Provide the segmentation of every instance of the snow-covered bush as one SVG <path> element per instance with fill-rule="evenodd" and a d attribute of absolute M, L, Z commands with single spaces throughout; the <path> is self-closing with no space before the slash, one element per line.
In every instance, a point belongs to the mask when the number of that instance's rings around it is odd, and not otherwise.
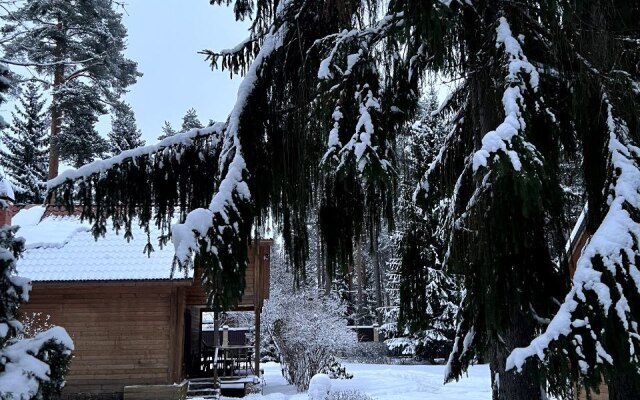
<path fill-rule="evenodd" d="M 262 314 L 265 336 L 271 338 L 278 352 L 283 374 L 288 381 L 302 391 L 306 390 L 312 377 L 319 373 L 329 374 L 333 371 L 335 376 L 347 377 L 346 371 L 339 373 L 341 366 L 336 366 L 335 355 L 354 346 L 357 342 L 356 333 L 347 327 L 347 321 L 342 317 L 344 307 L 336 297 L 320 295 L 317 290 L 306 288 L 294 289 L 293 276 L 285 270 L 284 260 L 276 254 L 272 258 L 273 279 L 270 298 L 266 303 Z"/>
<path fill-rule="evenodd" d="M 29 338 L 23 337 L 24 326 L 16 317 L 21 303 L 27 301 L 32 283 L 27 279 L 15 275 L 15 260 L 22 250 L 24 243 L 22 239 L 15 237 L 17 227 L 5 226 L 0 229 L 0 400 L 53 399 L 59 394 L 64 384 L 64 378 L 73 348 L 73 341 L 62 327 L 54 327 L 40 332 Z M 7 204 L 0 204 L 0 208 L 5 208 Z"/>
<path fill-rule="evenodd" d="M 330 377 L 326 374 L 317 374 L 310 379 L 308 394 L 309 400 L 327 400 L 331 389 L 331 384 Z"/>
<path fill-rule="evenodd" d="M 260 363 L 273 362 L 279 362 L 278 352 L 274 342 L 272 338 L 268 336 L 261 335 L 260 356 Z"/>
<path fill-rule="evenodd" d="M 346 367 L 342 366 L 342 364 L 334 356 L 330 356 L 329 365 L 325 372 L 331 379 L 352 379 L 353 375 L 347 372 Z"/>
<path fill-rule="evenodd" d="M 373 398 L 366 394 L 355 390 L 351 390 L 349 391 L 342 391 L 332 392 L 326 400 L 373 400 Z"/>

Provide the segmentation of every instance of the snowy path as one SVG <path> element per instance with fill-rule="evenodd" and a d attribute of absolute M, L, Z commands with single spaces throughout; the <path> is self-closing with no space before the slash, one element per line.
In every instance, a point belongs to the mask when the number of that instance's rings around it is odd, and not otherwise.
<path fill-rule="evenodd" d="M 473 366 L 469 371 L 469 376 L 459 382 L 443 385 L 443 366 L 401 365 L 388 365 L 354 364 L 345 363 L 348 372 L 353 374 L 354 378 L 350 380 L 332 380 L 332 391 L 349 390 L 357 390 L 365 393 L 378 400 L 489 400 L 491 396 L 488 365 Z M 279 370 L 279 365 L 274 363 L 263 364 L 265 371 L 265 381 L 264 394 L 245 397 L 249 399 L 260 400 L 264 399 L 275 400 L 304 400 L 308 398 L 306 393 L 297 393 L 294 387 L 287 385 Z"/>

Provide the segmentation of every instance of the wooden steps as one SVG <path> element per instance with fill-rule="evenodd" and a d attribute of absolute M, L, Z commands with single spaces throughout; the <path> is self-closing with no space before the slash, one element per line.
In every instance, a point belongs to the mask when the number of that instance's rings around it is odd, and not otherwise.
<path fill-rule="evenodd" d="M 190 379 L 188 385 L 187 398 L 192 398 L 196 397 L 206 399 L 218 399 L 220 395 L 220 386 L 214 378 L 197 378 L 195 379 Z"/>

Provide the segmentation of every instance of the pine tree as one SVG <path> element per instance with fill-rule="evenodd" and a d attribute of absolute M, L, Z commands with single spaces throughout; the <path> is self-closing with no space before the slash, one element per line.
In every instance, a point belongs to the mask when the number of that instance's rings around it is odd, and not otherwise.
<path fill-rule="evenodd" d="M 20 98 L 20 106 L 16 106 L 11 127 L 11 132 L 2 132 L 2 141 L 7 150 L 0 150 L 0 155 L 2 159 L 2 165 L 10 178 L 16 192 L 16 202 L 34 204 L 42 203 L 44 199 L 44 182 L 47 176 L 48 151 L 49 143 L 47 132 L 49 123 L 45 107 L 45 102 L 38 86 L 30 81 L 26 86 Z"/>
<path fill-rule="evenodd" d="M 197 114 L 196 110 L 194 108 L 190 108 L 182 118 L 181 132 L 187 131 L 193 129 L 199 129 L 204 127 L 199 120 Z"/>
<path fill-rule="evenodd" d="M 177 133 L 175 130 L 168 121 L 165 121 L 163 125 L 162 130 L 163 134 L 158 137 L 158 140 L 162 140 Z"/>
<path fill-rule="evenodd" d="M 452 113 L 452 128 L 415 194 L 426 213 L 442 205 L 442 243 L 441 262 L 450 271 L 463 275 L 466 292 L 458 316 L 459 322 L 447 373 L 447 381 L 461 377 L 471 361 L 486 354 L 490 362 L 494 399 L 542 399 L 546 394 L 569 396 L 574 382 L 592 387 L 604 376 L 615 399 L 633 398 L 638 375 L 639 284 L 635 281 L 640 205 L 637 108 L 639 5 L 624 0 L 568 1 L 443 1 L 401 0 L 392 2 L 339 0 L 234 1 L 237 19 L 252 17 L 251 39 L 231 52 L 207 52 L 212 63 L 245 75 L 237 102 L 226 122 L 181 135 L 181 142 L 161 143 L 140 156 L 111 166 L 108 179 L 103 179 L 106 162 L 51 182 L 70 207 L 76 195 L 100 232 L 110 215 L 125 227 L 137 213 L 145 224 L 152 218 L 151 204 L 159 210 L 153 221 L 167 229 L 173 209 L 178 209 L 184 223 L 171 226 L 180 266 L 186 266 L 194 254 L 202 265 L 211 307 L 228 307 L 241 293 L 247 246 L 254 225 L 271 215 L 285 234 L 285 246 L 298 270 L 307 260 L 306 224 L 316 202 L 329 272 L 332 277 L 353 262 L 354 244 L 363 233 L 375 238 L 383 220 L 393 230 L 395 134 L 407 128 L 418 112 L 423 80 L 430 71 L 450 76 L 460 83 L 444 107 Z M 577 137 L 581 141 L 589 210 L 589 229 L 593 233 L 569 290 L 564 246 L 563 195 L 559 179 L 560 150 Z M 513 351 L 530 343 L 542 330 L 552 332 L 521 351 Z M 615 246 L 603 246 L 608 231 L 625 240 L 610 240 Z M 560 311 L 555 300 L 570 292 Z M 121 181 L 131 182 L 132 190 L 123 189 Z M 558 312 L 556 322 L 545 325 Z"/>
<path fill-rule="evenodd" d="M 60 128 L 60 134 L 54 137 L 53 145 L 62 160 L 77 168 L 96 159 L 103 158 L 109 148 L 108 142 L 100 136 L 95 127 L 100 113 L 106 113 L 106 110 L 100 99 L 93 95 L 91 88 L 80 82 L 70 82 L 61 90 L 62 94 L 57 107 L 62 113 Z"/>
<path fill-rule="evenodd" d="M 5 37 L 3 45 L 7 58 L 19 60 L 30 66 L 44 79 L 49 79 L 52 91 L 51 114 L 52 123 L 50 135 L 53 140 L 50 155 L 49 178 L 57 176 L 59 152 L 63 159 L 76 161 L 93 159 L 97 152 L 74 146 L 80 142 L 89 143 L 96 137 L 90 129 L 88 135 L 92 138 L 86 138 L 76 128 L 90 128 L 99 115 L 106 113 L 105 104 L 115 105 L 128 86 L 134 83 L 139 75 L 136 63 L 123 57 L 123 52 L 126 46 L 126 31 L 121 21 L 122 15 L 113 10 L 117 3 L 107 0 L 53 0 L 28 0 L 19 5 L 17 9 L 3 16 L 6 24 L 3 30 Z M 68 105 L 85 99 L 87 93 L 92 93 L 92 101 L 77 109 Z M 59 142 L 56 137 L 60 132 L 68 136 Z M 58 143 L 66 148 L 57 148 Z M 69 151 L 79 151 L 75 155 Z"/>
<path fill-rule="evenodd" d="M 114 115 L 111 121 L 111 130 L 108 135 L 111 153 L 115 155 L 120 154 L 122 151 L 144 146 L 145 142 L 141 138 L 141 132 L 137 127 L 134 112 L 128 104 L 122 104 L 114 109 Z"/>

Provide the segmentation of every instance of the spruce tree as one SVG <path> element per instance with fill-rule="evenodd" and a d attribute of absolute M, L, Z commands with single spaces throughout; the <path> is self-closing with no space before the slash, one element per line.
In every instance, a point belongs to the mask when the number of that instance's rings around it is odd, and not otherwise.
<path fill-rule="evenodd" d="M 24 239 L 16 236 L 19 227 L 6 225 L 0 227 L 0 399 L 49 399 L 58 397 L 64 385 L 64 379 L 73 348 L 73 341 L 62 327 L 55 327 L 40 333 L 32 338 L 22 338 L 23 327 L 18 318 L 20 304 L 28 300 L 31 283 L 29 279 L 16 275 L 16 260 L 24 248 Z M 12 200 L 13 190 L 11 184 L 4 179 L 0 179 L 0 213 L 8 213 Z M 0 64 L 0 105 L 5 101 L 5 94 L 11 87 L 10 73 L 4 64 Z M 6 127 L 4 120 L 0 118 L 2 125 Z"/>
<path fill-rule="evenodd" d="M 145 141 L 141 139 L 141 132 L 137 127 L 134 113 L 129 105 L 124 103 L 114 109 L 114 115 L 111 120 L 111 130 L 108 134 L 108 136 L 111 154 L 117 155 L 123 151 L 143 146 L 145 145 Z"/>
<path fill-rule="evenodd" d="M 204 127 L 198 118 L 196 110 L 194 108 L 190 108 L 183 117 L 182 120 L 181 130 L 182 132 L 190 130 L 195 128 L 199 129 Z"/>
<path fill-rule="evenodd" d="M 162 140 L 170 136 L 172 136 L 177 132 L 168 121 L 165 121 L 162 127 L 162 131 L 163 133 L 158 138 L 158 140 Z"/>
<path fill-rule="evenodd" d="M 44 186 L 47 176 L 49 139 L 48 138 L 48 118 L 41 92 L 37 84 L 29 82 L 25 87 L 20 99 L 20 105 L 16 106 L 10 130 L 2 132 L 1 137 L 6 150 L 0 149 L 0 155 L 2 159 L 2 165 L 12 182 L 16 195 L 16 201 L 21 203 L 38 204 L 43 202 L 45 190 Z"/>
<path fill-rule="evenodd" d="M 412 197 L 418 182 L 437 153 L 446 134 L 447 120 L 443 114 L 438 114 L 438 103 L 435 87 L 431 86 L 424 99 L 420 101 L 417 119 L 409 129 L 398 136 L 396 145 L 398 157 L 399 193 L 396 205 L 396 217 L 397 237 L 394 244 L 395 262 L 398 281 L 395 285 L 397 293 L 396 332 L 392 333 L 396 339 L 389 343 L 409 345 L 416 355 L 431 360 L 446 357 L 451 349 L 455 332 L 455 316 L 458 306 L 460 294 L 459 283 L 444 270 L 441 261 L 443 238 L 439 229 L 442 215 L 440 206 L 424 211 L 417 207 Z"/>
<path fill-rule="evenodd" d="M 486 355 L 490 363 L 494 399 L 542 399 L 546 393 L 568 396 L 575 382 L 591 387 L 603 376 L 615 398 L 633 398 L 638 375 L 638 292 L 637 274 L 639 195 L 637 95 L 639 11 L 637 3 L 618 0 L 536 2 L 399 0 L 390 2 L 349 0 L 303 1 L 235 0 L 236 18 L 253 17 L 251 39 L 231 52 L 207 52 L 212 64 L 244 75 L 237 102 L 226 122 L 180 135 L 181 141 L 167 141 L 132 159 L 100 163 L 49 182 L 72 208 L 74 199 L 81 202 L 99 234 L 110 215 L 120 225 L 130 224 L 134 215 L 167 229 L 174 209 L 183 223 L 170 226 L 179 264 L 185 267 L 195 254 L 202 267 L 211 307 L 231 306 L 241 293 L 247 246 L 253 227 L 272 215 L 284 232 L 285 246 L 297 270 L 303 269 L 308 253 L 306 226 L 309 214 L 317 209 L 330 277 L 353 261 L 354 243 L 365 233 L 374 238 L 384 219 L 392 230 L 396 162 L 393 147 L 397 132 L 407 128 L 417 113 L 425 76 L 431 71 L 454 78 L 460 83 L 443 108 L 452 113 L 452 128 L 422 181 L 416 199 L 427 213 L 442 204 L 442 265 L 463 276 L 466 292 L 458 316 L 458 324 L 446 380 L 459 379 L 475 357 Z M 589 229 L 595 234 L 580 263 L 570 290 L 564 250 L 563 194 L 559 178 L 560 153 L 573 140 L 581 140 L 589 210 Z M 507 357 L 518 347 L 527 346 L 540 331 L 563 327 L 533 344 L 507 365 Z M 558 316 L 560 322 L 546 324 L 558 311 L 557 299 L 570 292 Z M 615 246 L 604 246 L 607 231 L 616 234 Z M 128 191 L 120 182 L 135 182 Z"/>
<path fill-rule="evenodd" d="M 25 242 L 15 234 L 19 227 L 0 226 L 0 399 L 51 399 L 59 396 L 63 387 L 73 348 L 73 342 L 63 327 L 53 327 L 30 338 L 21 338 L 22 328 L 18 318 L 20 304 L 27 301 L 31 283 L 28 279 L 16 275 L 16 260 L 23 248 Z M 0 212 L 6 212 L 7 203 L 2 199 Z"/>
<path fill-rule="evenodd" d="M 6 57 L 18 60 L 32 66 L 42 79 L 49 81 L 52 89 L 51 114 L 52 121 L 50 134 L 53 145 L 50 152 L 49 178 L 57 175 L 59 156 L 67 160 L 89 160 L 94 158 L 96 152 L 79 147 L 66 146 L 70 143 L 90 142 L 96 137 L 90 128 L 87 139 L 74 127 L 88 129 L 101 114 L 107 113 L 104 104 L 115 105 L 128 86 L 134 83 L 139 75 L 136 63 L 124 57 L 123 52 L 126 46 L 126 30 L 121 21 L 122 15 L 114 10 L 118 4 L 108 0 L 29 0 L 20 4 L 17 9 L 3 15 L 5 21 L 3 46 Z M 92 101 L 78 108 L 66 106 L 83 99 L 88 91 L 93 97 Z M 56 137 L 63 132 L 67 137 L 58 142 Z M 68 147 L 58 149 L 58 144 Z M 81 153 L 92 153 L 91 157 Z M 80 152 L 71 154 L 71 150 Z"/>

